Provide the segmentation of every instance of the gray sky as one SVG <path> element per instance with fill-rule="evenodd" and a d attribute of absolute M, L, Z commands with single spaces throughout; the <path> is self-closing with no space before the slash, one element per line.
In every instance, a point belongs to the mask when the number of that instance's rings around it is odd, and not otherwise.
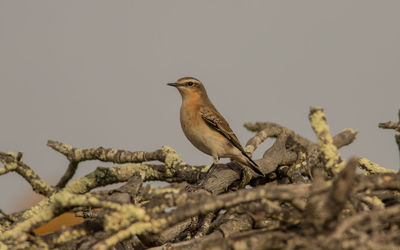
<path fill-rule="evenodd" d="M 315 140 L 308 118 L 309 106 L 324 106 L 333 135 L 344 128 L 359 129 L 356 142 L 340 151 L 345 160 L 351 155 L 363 156 L 388 168 L 397 169 L 399 165 L 399 156 L 393 137 L 394 133 L 376 128 L 379 122 L 396 119 L 397 111 L 400 107 L 399 95 L 400 91 L 400 1 L 173 1 L 0 1 L 0 104 L 1 110 L 0 151 L 23 151 L 25 161 L 46 181 L 54 185 L 66 169 L 67 163 L 63 156 L 46 147 L 47 139 L 59 140 L 80 148 L 100 146 L 131 150 L 155 150 L 166 144 L 175 148 L 187 163 L 208 164 L 213 160 L 194 148 L 183 135 L 179 123 L 180 96 L 177 91 L 164 85 L 182 76 L 194 76 L 203 81 L 213 102 L 229 122 L 243 144 L 253 135 L 241 127 L 245 121 L 270 121 L 282 124 L 310 139 Z M 0 175 L 0 207 L 10 212 L 33 194 L 29 185 L 17 174 Z M 77 174 L 77 178 L 106 163 L 83 163 Z M 261 145 L 255 156 L 260 156 L 270 143 Z"/>

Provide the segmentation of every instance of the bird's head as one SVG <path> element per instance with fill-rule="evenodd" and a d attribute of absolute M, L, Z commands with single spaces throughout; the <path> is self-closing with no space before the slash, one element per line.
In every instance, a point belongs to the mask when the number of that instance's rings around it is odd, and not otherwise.
<path fill-rule="evenodd" d="M 175 82 L 173 83 L 169 83 L 166 85 L 172 86 L 177 88 L 181 95 L 183 99 L 190 98 L 188 99 L 198 98 L 202 98 L 207 97 L 207 94 L 205 89 L 203 85 L 198 79 L 191 77 L 184 77 L 179 79 Z"/>

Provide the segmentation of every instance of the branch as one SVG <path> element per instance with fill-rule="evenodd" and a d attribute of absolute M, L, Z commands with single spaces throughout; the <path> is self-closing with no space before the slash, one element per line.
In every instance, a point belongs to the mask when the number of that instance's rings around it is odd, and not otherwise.
<path fill-rule="evenodd" d="M 20 175 L 31 185 L 33 190 L 37 193 L 41 194 L 45 196 L 49 196 L 57 191 L 56 189 L 45 182 L 27 165 L 21 161 L 22 153 L 19 157 L 14 154 L 10 153 L 6 154 L 7 153 L 0 152 L 0 160 L 5 167 L 0 169 L 0 175 L 4 174 L 10 171 L 15 171 Z"/>
<path fill-rule="evenodd" d="M 268 137 L 279 138 L 275 141 L 274 145 L 265 152 L 263 159 L 259 160 L 260 164 L 266 173 L 271 173 L 276 170 L 279 165 L 284 167 L 278 171 L 282 174 L 289 175 L 291 180 L 297 182 L 301 182 L 303 179 L 300 174 L 307 174 L 310 178 L 312 177 L 309 173 L 310 169 L 321 164 L 319 154 L 320 156 L 319 146 L 315 143 L 297 134 L 291 130 L 285 127 L 275 123 L 265 122 L 258 122 L 254 123 L 245 123 L 244 126 L 249 130 L 258 133 L 249 140 L 245 149 L 246 152 L 251 153 Z M 343 129 L 340 133 L 333 137 L 333 143 L 338 149 L 349 144 L 354 141 L 358 131 L 351 129 Z M 289 139 L 286 142 L 283 138 Z M 307 161 L 307 165 L 303 164 Z"/>
<path fill-rule="evenodd" d="M 357 133 L 358 135 L 358 130 L 356 130 L 349 128 L 345 128 L 347 129 L 344 129 L 338 134 L 333 137 L 333 143 L 338 149 L 350 144 L 355 140 Z"/>
<path fill-rule="evenodd" d="M 365 158 L 360 158 L 359 161 L 359 165 L 361 169 L 366 170 L 369 174 L 386 173 L 397 173 L 398 171 L 393 170 L 382 167 L 376 163 L 373 162 Z"/>
<path fill-rule="evenodd" d="M 279 165 L 285 165 L 290 164 L 297 160 L 298 154 L 288 149 L 287 148 L 288 141 L 291 135 L 285 130 L 280 134 L 277 138 L 272 147 L 271 147 L 264 153 L 263 158 L 259 161 L 262 168 L 265 169 L 264 173 L 270 173 L 276 170 Z"/>
<path fill-rule="evenodd" d="M 25 233 L 30 231 L 64 212 L 67 208 L 81 206 L 85 206 L 106 208 L 114 211 L 118 211 L 118 213 L 113 213 L 105 218 L 105 229 L 110 230 L 117 229 L 123 226 L 127 226 L 132 220 L 149 221 L 150 218 L 147 216 L 144 209 L 130 204 L 121 205 L 114 202 L 102 201 L 89 194 L 85 194 L 81 195 L 77 194 L 73 194 L 66 191 L 59 191 L 51 197 L 51 203 L 46 207 L 27 219 L 17 224 L 11 229 L 3 233 L 0 237 L 0 241 L 9 240 L 14 240 L 16 239 Z"/>
<path fill-rule="evenodd" d="M 127 163 L 139 163 L 157 160 L 161 162 L 164 162 L 168 165 L 178 165 L 182 163 L 181 159 L 174 150 L 166 146 L 159 150 L 152 152 L 146 152 L 142 151 L 132 152 L 124 150 L 110 149 L 106 149 L 102 147 L 86 149 L 79 149 L 60 142 L 49 140 L 47 145 L 56 151 L 61 153 L 66 156 L 70 163 L 66 171 L 56 186 L 61 188 L 65 186 L 75 173 L 79 163 L 84 161 L 93 160 L 97 160 L 105 162 L 111 162 L 120 164 Z"/>
<path fill-rule="evenodd" d="M 365 222 L 368 219 L 373 220 L 373 218 L 380 219 L 389 218 L 394 215 L 398 215 L 400 212 L 400 205 L 396 205 L 383 210 L 370 211 L 366 212 L 365 212 L 352 216 L 352 217 L 342 221 L 342 222 L 331 235 L 329 240 L 339 240 L 345 232 L 352 228 L 357 224 Z"/>
<path fill-rule="evenodd" d="M 204 200 L 199 204 L 192 205 L 181 207 L 166 215 L 161 217 L 161 221 L 165 221 L 162 226 L 160 226 L 159 230 L 174 224 L 187 218 L 200 214 L 205 214 L 209 212 L 225 208 L 225 209 L 239 204 L 263 199 L 287 201 L 291 201 L 299 198 L 308 196 L 309 188 L 308 184 L 294 184 L 290 185 L 283 185 L 275 186 L 265 185 L 249 190 L 243 189 L 236 192 L 224 194 L 215 197 L 211 197 Z"/>
<path fill-rule="evenodd" d="M 109 148 L 108 149 L 101 147 L 86 149 L 81 149 L 70 146 L 70 145 L 55 141 L 49 140 L 47 145 L 56 151 L 61 153 L 66 156 L 69 161 L 77 163 L 90 160 L 97 160 L 105 162 L 111 162 L 120 164 L 129 163 L 139 163 L 156 160 L 161 162 L 165 162 L 170 154 L 177 154 L 174 150 L 165 146 L 161 149 L 151 152 L 140 151 L 134 152 Z M 182 161 L 178 155 L 174 160 L 178 162 Z"/>
<path fill-rule="evenodd" d="M 337 151 L 337 147 L 333 143 L 333 139 L 330 134 L 329 126 L 328 126 L 326 117 L 322 108 L 315 108 L 311 107 L 309 117 L 312 127 L 318 138 L 318 144 L 325 157 L 326 163 L 325 165 L 327 169 L 331 170 L 333 174 L 337 174 L 345 167 L 345 162 L 342 160 Z"/>
<path fill-rule="evenodd" d="M 400 174 L 396 173 L 397 174 L 391 173 L 381 173 L 383 174 L 365 175 L 357 175 L 356 178 L 356 183 L 354 189 L 354 190 L 358 192 L 364 191 L 368 193 L 369 192 L 379 190 L 391 190 L 400 191 Z"/>
<path fill-rule="evenodd" d="M 48 145 L 66 156 L 69 161 L 69 167 L 54 192 L 37 204 L 24 212 L 7 215 L 0 219 L 0 248 L 21 248 L 116 249 L 145 248 L 156 246 L 160 249 L 203 249 L 207 248 L 230 249 L 254 249 L 263 248 L 286 249 L 329 249 L 398 248 L 400 218 L 398 208 L 400 201 L 400 175 L 395 171 L 385 169 L 365 159 L 350 159 L 345 168 L 339 172 L 341 161 L 337 149 L 354 141 L 357 131 L 348 128 L 332 138 L 322 109 L 312 109 L 309 117 L 319 143 L 313 142 L 280 125 L 272 123 L 245 123 L 246 128 L 257 132 L 248 142 L 245 150 L 250 154 L 268 138 L 277 138 L 273 144 L 257 162 L 269 176 L 265 178 L 253 178 L 234 162 L 209 166 L 192 166 L 184 163 L 174 150 L 167 147 L 151 152 L 133 151 L 99 148 L 79 149 L 60 142 L 49 141 Z M 36 235 L 29 233 L 42 224 L 67 211 L 86 218 L 85 222 L 45 235 Z M 79 164 L 87 160 L 98 160 L 117 164 L 109 167 L 99 167 L 92 172 L 74 181 L 70 180 Z M 3 174 L 20 168 L 21 155 L 13 155 L 0 170 Z M 125 183 L 121 186 L 108 190 L 93 190 L 114 183 Z M 358 164 L 373 175 L 357 174 L 355 169 Z M 148 181 L 162 181 L 162 187 L 155 187 Z M 155 160 L 161 163 L 146 163 Z M 3 153 L 3 159 L 10 158 Z"/>
<path fill-rule="evenodd" d="M 392 129 L 398 132 L 400 132 L 400 108 L 398 112 L 398 117 L 399 121 L 398 122 L 394 122 L 390 121 L 382 123 L 379 123 L 378 127 L 380 128 L 387 129 Z"/>
<path fill-rule="evenodd" d="M 252 132 L 257 132 L 257 134 L 249 140 L 247 144 L 249 146 L 246 152 L 254 152 L 258 145 L 262 143 L 266 138 L 274 138 L 281 134 L 283 130 L 287 130 L 288 134 L 293 134 L 294 140 L 298 142 L 303 146 L 307 148 L 315 143 L 310 141 L 284 126 L 275 123 L 267 122 L 259 122 L 251 123 L 249 122 L 244 124 L 245 128 Z M 341 132 L 333 137 L 333 144 L 338 148 L 348 145 L 354 141 L 358 132 L 357 130 L 347 128 L 342 130 Z"/>
<path fill-rule="evenodd" d="M 322 180 L 323 176 L 321 174 L 317 174 L 312 187 L 312 193 L 307 206 L 308 214 L 308 220 L 318 231 L 322 231 L 325 227 L 332 227 L 331 223 L 335 223 L 350 195 L 355 174 L 355 170 L 358 163 L 358 158 L 352 158 L 347 164 L 345 168 L 341 171 L 331 187 L 329 188 L 327 196 L 322 190 L 326 187 L 326 183 Z"/>

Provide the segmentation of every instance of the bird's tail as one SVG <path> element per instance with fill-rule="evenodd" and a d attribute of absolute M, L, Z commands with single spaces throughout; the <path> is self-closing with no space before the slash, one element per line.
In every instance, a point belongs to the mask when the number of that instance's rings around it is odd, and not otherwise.
<path fill-rule="evenodd" d="M 264 176 L 264 174 L 260 169 L 260 168 L 257 163 L 252 160 L 245 152 L 242 152 L 242 154 L 244 157 L 239 158 L 241 159 L 234 159 L 244 164 L 249 167 L 255 172 L 260 175 Z"/>

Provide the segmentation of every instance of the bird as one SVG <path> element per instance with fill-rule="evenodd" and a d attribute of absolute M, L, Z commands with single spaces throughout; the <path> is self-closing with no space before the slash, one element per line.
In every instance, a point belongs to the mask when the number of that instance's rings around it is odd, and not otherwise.
<path fill-rule="evenodd" d="M 182 102 L 180 110 L 180 121 L 183 132 L 189 141 L 198 149 L 202 152 L 213 157 L 213 165 L 218 164 L 220 158 L 229 158 L 246 166 L 251 168 L 255 172 L 260 175 L 265 176 L 256 162 L 254 162 L 249 155 L 245 152 L 238 139 L 223 116 L 218 111 L 210 100 L 208 96 L 205 88 L 201 81 L 193 77 L 182 77 L 175 82 L 166 84 L 170 86 L 176 87 L 182 98 Z"/>

